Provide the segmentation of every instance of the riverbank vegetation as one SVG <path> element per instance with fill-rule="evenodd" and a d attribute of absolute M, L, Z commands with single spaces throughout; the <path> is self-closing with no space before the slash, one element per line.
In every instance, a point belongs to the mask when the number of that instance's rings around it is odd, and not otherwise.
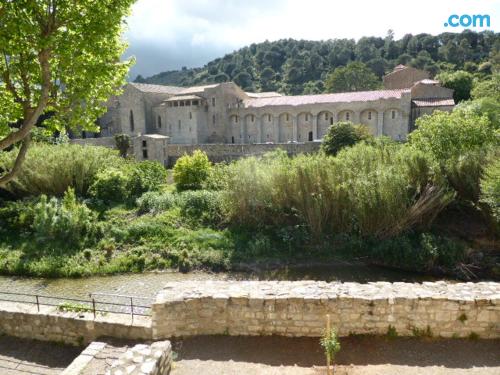
<path fill-rule="evenodd" d="M 466 279 L 481 276 L 498 277 L 499 192 L 500 188 L 499 167 L 500 154 L 499 126 L 491 112 L 477 110 L 477 103 L 466 102 L 451 113 L 440 112 L 418 119 L 416 129 L 405 144 L 370 136 L 360 127 L 348 123 L 336 124 L 331 128 L 320 153 L 290 157 L 280 150 L 258 157 L 250 157 L 227 164 L 212 165 L 201 151 L 179 159 L 169 177 L 164 167 L 155 162 L 139 162 L 119 156 L 118 152 L 99 147 L 37 142 L 29 151 L 19 176 L 3 190 L 0 205 L 0 272 L 4 274 L 61 277 L 168 269 L 186 271 L 191 269 L 234 270 L 246 265 L 262 265 L 360 259 L 365 262 L 421 272 L 453 275 Z M 16 158 L 14 152 L 0 154 L 0 170 L 9 168 Z"/>

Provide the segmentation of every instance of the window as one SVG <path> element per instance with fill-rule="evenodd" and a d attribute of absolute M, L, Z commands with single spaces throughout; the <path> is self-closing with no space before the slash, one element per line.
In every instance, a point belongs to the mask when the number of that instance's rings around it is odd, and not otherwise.
<path fill-rule="evenodd" d="M 368 120 L 371 120 L 372 118 L 372 113 L 370 110 L 368 113 Z"/>
<path fill-rule="evenodd" d="M 289 116 L 290 115 L 286 114 L 286 121 L 289 121 Z"/>
<path fill-rule="evenodd" d="M 329 116 L 328 117 L 328 113 L 325 113 L 325 120 L 328 120 Z"/>
<path fill-rule="evenodd" d="M 135 127 L 134 120 L 134 115 L 132 110 L 130 110 L 129 118 L 130 124 L 130 128 L 131 132 L 134 132 Z"/>
<path fill-rule="evenodd" d="M 268 115 L 268 122 L 271 122 L 271 115 Z"/>
<path fill-rule="evenodd" d="M 214 96 L 212 99 L 212 106 L 215 107 L 216 103 L 216 99 Z"/>
<path fill-rule="evenodd" d="M 144 140 L 142 142 L 142 147 L 147 147 L 147 142 L 148 141 Z"/>
<path fill-rule="evenodd" d="M 333 117 L 331 117 L 330 120 L 330 125 L 333 125 Z"/>
<path fill-rule="evenodd" d="M 192 119 L 192 112 L 189 112 L 189 119 Z"/>
<path fill-rule="evenodd" d="M 231 140 L 234 145 L 235 141 L 234 136 L 232 136 L 231 139 Z"/>
<path fill-rule="evenodd" d="M 212 122 L 214 126 L 216 122 L 216 115 L 213 115 L 212 118 Z"/>
<path fill-rule="evenodd" d="M 179 105 L 179 104 L 177 101 L 173 103 L 174 108 L 175 107 L 178 107 Z"/>
<path fill-rule="evenodd" d="M 158 128 L 161 128 L 162 127 L 161 116 L 158 116 L 157 120 L 158 126 Z"/>
<path fill-rule="evenodd" d="M 190 106 L 191 104 L 191 102 L 190 101 L 186 101 L 185 104 L 185 106 Z"/>
<path fill-rule="evenodd" d="M 345 118 L 346 116 L 346 120 L 349 121 L 350 119 L 350 114 L 351 113 L 347 112 Z"/>
<path fill-rule="evenodd" d="M 181 128 L 181 120 L 178 120 L 178 129 L 180 132 Z"/>
<path fill-rule="evenodd" d="M 251 122 L 254 122 L 255 118 L 254 119 L 254 115 L 251 115 Z"/>
<path fill-rule="evenodd" d="M 309 141 L 313 141 L 313 133 L 311 130 L 308 134 L 308 139 Z"/>
<path fill-rule="evenodd" d="M 147 149 L 143 149 L 142 152 L 143 157 L 144 159 L 148 159 L 148 151 Z"/>
<path fill-rule="evenodd" d="M 309 121 L 309 116 L 307 113 L 305 116 L 305 121 Z"/>
<path fill-rule="evenodd" d="M 184 101 L 180 101 L 179 103 L 181 107 L 184 106 L 185 106 L 185 102 Z"/>
<path fill-rule="evenodd" d="M 391 113 L 392 120 L 393 119 L 395 119 L 396 115 L 396 111 L 392 110 Z"/>
<path fill-rule="evenodd" d="M 193 106 L 198 106 L 199 105 L 199 101 L 197 100 L 193 100 L 192 103 Z"/>

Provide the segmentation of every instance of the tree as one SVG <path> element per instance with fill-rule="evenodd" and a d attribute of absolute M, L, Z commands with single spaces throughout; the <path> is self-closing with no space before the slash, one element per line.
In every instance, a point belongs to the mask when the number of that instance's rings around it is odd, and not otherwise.
<path fill-rule="evenodd" d="M 328 155 L 335 155 L 342 149 L 346 147 L 352 146 L 361 141 L 370 139 L 372 137 L 365 126 L 361 125 L 354 125 L 352 122 L 346 121 L 344 122 L 338 122 L 329 127 L 328 131 L 323 140 L 321 148 L 324 153 Z"/>
<path fill-rule="evenodd" d="M 441 83 L 444 87 L 449 88 L 454 90 L 453 97 L 456 103 L 461 101 L 470 99 L 471 91 L 473 86 L 473 82 L 474 78 L 472 74 L 465 71 L 458 71 L 454 72 L 445 72 L 440 74 L 436 77 Z"/>
<path fill-rule="evenodd" d="M 325 84 L 326 92 L 347 92 L 369 90 L 377 89 L 380 85 L 380 82 L 375 74 L 364 64 L 360 62 L 353 62 L 344 67 L 338 68 L 328 75 Z"/>
<path fill-rule="evenodd" d="M 42 124 L 50 130 L 62 130 L 66 127 L 78 127 L 83 130 L 96 131 L 95 119 L 106 111 L 104 104 L 111 95 L 116 94 L 124 82 L 130 62 L 119 62 L 125 46 L 121 39 L 123 19 L 128 13 L 133 0 L 81 0 L 77 1 L 61 0 L 18 0 L 0 2 L 0 96 L 0 152 L 18 145 L 20 148 L 13 166 L 0 176 L 0 186 L 5 185 L 16 176 L 25 158 L 30 142 L 30 134 L 42 115 L 51 114 Z"/>

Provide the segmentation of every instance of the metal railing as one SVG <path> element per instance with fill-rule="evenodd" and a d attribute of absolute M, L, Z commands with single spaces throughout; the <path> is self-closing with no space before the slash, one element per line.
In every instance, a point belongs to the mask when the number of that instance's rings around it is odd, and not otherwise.
<path fill-rule="evenodd" d="M 40 306 L 53 306 L 65 311 L 84 312 L 92 312 L 95 320 L 97 314 L 105 314 L 110 313 L 117 314 L 130 315 L 133 322 L 134 316 L 151 316 L 151 304 L 144 301 L 152 302 L 153 298 L 115 294 L 101 293 L 90 293 L 88 300 L 69 297 L 62 297 L 37 294 L 10 292 L 0 291 L 0 301 L 8 302 L 32 304 L 37 306 L 37 311 L 40 311 Z"/>

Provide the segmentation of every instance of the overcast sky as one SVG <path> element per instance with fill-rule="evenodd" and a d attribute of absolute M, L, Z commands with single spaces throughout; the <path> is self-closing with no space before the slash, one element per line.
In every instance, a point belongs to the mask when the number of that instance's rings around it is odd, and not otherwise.
<path fill-rule="evenodd" d="M 445 28 L 444 24 L 451 14 L 489 14 L 491 18 L 491 30 L 498 31 L 498 18 L 500 14 L 500 0 L 311 0 L 138 0 L 132 9 L 132 14 L 128 20 L 128 29 L 125 36 L 129 44 L 126 56 L 136 56 L 136 64 L 130 73 L 133 80 L 138 73 L 147 76 L 163 71 L 179 69 L 183 66 L 199 67 L 215 58 L 252 43 L 285 38 L 316 40 L 339 38 L 353 38 L 358 39 L 362 36 L 385 36 L 388 29 L 394 29 L 397 39 L 407 33 L 419 33 L 424 32 L 434 34 L 447 31 L 460 32 L 461 28 Z"/>

